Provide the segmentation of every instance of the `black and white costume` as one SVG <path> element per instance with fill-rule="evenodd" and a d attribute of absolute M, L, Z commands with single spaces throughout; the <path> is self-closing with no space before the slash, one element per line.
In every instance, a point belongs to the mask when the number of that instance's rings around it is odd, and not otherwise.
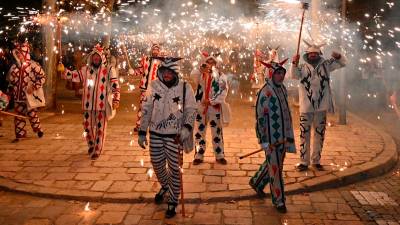
<path fill-rule="evenodd" d="M 139 145 L 145 148 L 147 128 L 150 134 L 150 150 L 151 162 L 158 180 L 162 188 L 155 198 L 156 203 L 161 203 L 164 193 L 169 192 L 168 206 L 169 205 L 166 216 L 172 217 L 175 213 L 175 208 L 178 203 L 178 199 L 180 194 L 180 187 L 181 183 L 180 179 L 179 156 L 179 145 L 178 136 L 183 146 L 190 146 L 187 150 L 193 149 L 193 129 L 196 111 L 196 105 L 193 91 L 190 85 L 180 80 L 178 75 L 179 71 L 178 66 L 174 60 L 170 58 L 165 58 L 161 64 L 157 73 L 158 79 L 151 82 L 149 88 L 146 93 L 142 108 L 142 115 L 139 132 Z M 163 74 L 168 72 L 167 70 L 173 71 L 175 80 L 169 81 L 164 80 Z"/>
<path fill-rule="evenodd" d="M 299 89 L 300 117 L 300 137 L 301 141 L 300 148 L 300 164 L 304 166 L 310 166 L 310 144 L 311 128 L 313 124 L 314 138 L 313 151 L 311 159 L 313 165 L 320 165 L 321 154 L 325 136 L 327 112 L 334 112 L 333 97 L 331 91 L 330 82 L 331 72 L 336 70 L 345 66 L 346 62 L 345 57 L 337 53 L 336 53 L 336 58 L 334 57 L 327 59 L 320 57 L 318 61 L 311 63 L 308 58 L 308 53 L 316 53 L 322 56 L 321 49 L 322 45 L 308 44 L 310 43 L 305 42 L 308 46 L 308 48 L 303 56 L 305 62 L 297 66 L 296 64 L 292 64 L 290 75 L 292 79 L 298 79 L 300 83 Z"/>

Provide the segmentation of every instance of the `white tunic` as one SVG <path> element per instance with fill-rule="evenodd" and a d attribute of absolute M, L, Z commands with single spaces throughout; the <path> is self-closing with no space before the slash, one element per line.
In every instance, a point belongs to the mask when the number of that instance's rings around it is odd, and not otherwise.
<path fill-rule="evenodd" d="M 319 64 L 315 68 L 310 64 L 306 62 L 304 64 L 300 64 L 298 67 L 292 64 L 289 74 L 290 78 L 299 80 L 299 93 L 300 113 L 306 113 L 322 111 L 334 112 L 333 102 L 330 84 L 330 73 L 335 70 L 342 68 L 346 65 L 346 60 L 343 55 L 339 60 L 333 58 L 326 60 L 322 58 Z"/>
<path fill-rule="evenodd" d="M 186 124 L 193 127 L 196 111 L 196 107 L 194 95 L 191 85 L 186 82 L 185 107 L 185 115 L 183 115 L 183 87 L 184 83 L 183 81 L 179 81 L 178 85 L 169 88 L 159 80 L 157 79 L 151 82 L 146 94 L 146 97 L 143 103 L 140 131 L 146 131 L 149 127 L 149 131 L 161 135 L 171 135 L 178 134 L 180 131 L 182 126 Z"/>

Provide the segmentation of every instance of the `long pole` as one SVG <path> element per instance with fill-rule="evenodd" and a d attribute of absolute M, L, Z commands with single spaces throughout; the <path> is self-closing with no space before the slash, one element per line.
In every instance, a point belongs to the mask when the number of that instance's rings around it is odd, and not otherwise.
<path fill-rule="evenodd" d="M 296 55 L 299 55 L 300 44 L 301 40 L 302 32 L 303 22 L 304 24 L 305 9 L 303 9 L 301 24 L 300 29 L 298 41 L 296 53 Z"/>
<path fill-rule="evenodd" d="M 341 71 L 340 79 L 339 96 L 340 103 L 339 112 L 339 124 L 342 125 L 346 125 L 347 123 L 346 108 L 347 87 L 346 80 L 345 68 L 344 67 Z M 342 27 L 341 42 L 342 52 L 344 51 L 343 36 L 344 29 L 345 25 L 347 8 L 347 0 L 342 0 L 342 7 L 341 11 L 342 21 Z"/>
<path fill-rule="evenodd" d="M 181 196 L 182 215 L 182 217 L 185 217 L 184 197 L 183 180 L 183 150 L 182 145 L 180 145 L 178 153 L 179 155 L 179 166 L 180 164 L 179 172 L 181 184 L 180 186 Z"/>

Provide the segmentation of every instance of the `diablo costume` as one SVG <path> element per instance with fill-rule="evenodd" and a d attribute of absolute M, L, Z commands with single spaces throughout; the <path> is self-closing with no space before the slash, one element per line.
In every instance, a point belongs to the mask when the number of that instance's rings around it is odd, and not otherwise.
<path fill-rule="evenodd" d="M 67 79 L 72 79 L 72 82 L 83 82 L 82 108 L 84 116 L 84 120 L 83 124 L 87 142 L 88 144 L 88 153 L 92 159 L 98 159 L 103 148 L 106 134 L 107 120 L 111 119 L 115 114 L 115 109 L 119 103 L 120 99 L 120 89 L 117 74 L 114 67 L 108 66 L 102 48 L 97 44 L 88 56 L 87 65 L 83 67 L 78 71 L 66 71 L 66 75 Z M 101 57 L 97 66 L 93 61 L 93 56 L 97 54 L 100 58 Z"/>
<path fill-rule="evenodd" d="M 218 61 L 216 57 L 205 54 L 206 58 L 205 62 L 206 68 L 202 69 L 202 72 L 197 80 L 197 88 L 195 97 L 198 104 L 198 112 L 196 120 L 197 122 L 197 130 L 195 135 L 196 145 L 196 152 L 193 164 L 196 165 L 203 162 L 204 155 L 206 148 L 206 132 L 207 124 L 209 123 L 211 128 L 212 142 L 213 147 L 216 159 L 218 163 L 225 164 L 227 163 L 225 159 L 224 152 L 223 129 L 223 123 L 228 123 L 230 118 L 230 110 L 229 106 L 225 101 L 228 91 L 228 85 L 227 78 L 223 73 L 219 72 L 216 65 Z M 213 61 L 215 65 L 209 64 Z"/>
<path fill-rule="evenodd" d="M 22 44 L 17 44 L 16 48 L 12 51 L 16 61 L 11 67 L 8 75 L 8 79 L 11 90 L 11 96 L 15 103 L 15 112 L 20 115 L 24 115 L 28 116 L 32 128 L 35 133 L 37 133 L 38 137 L 42 137 L 44 133 L 43 133 L 37 112 L 37 108 L 44 106 L 45 101 L 42 88 L 45 82 L 45 75 L 43 70 L 38 63 L 35 62 L 30 59 L 30 51 L 29 44 L 26 42 Z M 20 138 L 26 137 L 26 129 L 25 131 L 26 120 L 16 117 L 14 120 L 15 126 L 16 142 Z M 41 103 L 35 106 L 32 100 Z"/>
<path fill-rule="evenodd" d="M 181 182 L 180 177 L 178 139 L 182 144 L 186 152 L 190 152 L 193 148 L 193 132 L 192 134 L 196 111 L 196 107 L 193 90 L 189 84 L 179 80 L 179 68 L 176 62 L 180 58 L 163 58 L 157 73 L 158 79 L 151 83 L 144 99 L 142 111 L 143 115 L 141 119 L 138 142 L 141 147 L 145 148 L 147 129 L 149 129 L 150 137 L 150 155 L 152 164 L 156 175 L 161 187 L 160 191 L 155 195 L 155 202 L 159 204 L 162 203 L 165 193 L 169 192 L 168 207 L 166 213 L 166 217 L 173 217 L 175 214 L 175 207 L 177 206 Z"/>
<path fill-rule="evenodd" d="M 140 67 L 135 70 L 135 75 L 143 77 L 141 79 L 140 85 L 139 87 L 141 92 L 139 105 L 136 124 L 135 131 L 139 131 L 140 123 L 142 115 L 142 106 L 145 96 L 146 91 L 153 80 L 157 79 L 157 70 L 160 64 L 160 60 L 154 58 L 159 56 L 160 46 L 157 44 L 153 44 L 150 51 L 151 51 L 151 56 L 145 56 L 141 59 L 140 63 Z"/>
<path fill-rule="evenodd" d="M 267 58 L 269 59 L 265 62 L 268 63 L 277 63 L 279 62 L 278 53 L 279 46 L 276 48 L 271 49 L 268 46 L 269 52 L 267 57 L 265 57 L 265 53 L 261 52 L 260 50 L 256 50 L 256 53 L 254 59 L 254 73 L 252 79 L 253 81 L 252 88 L 259 89 L 263 87 L 266 79 L 271 79 L 272 75 L 273 69 L 264 66 L 261 62 L 262 60 L 263 62 L 263 58 Z"/>
<path fill-rule="evenodd" d="M 256 106 L 256 131 L 259 143 L 266 153 L 266 159 L 254 176 L 250 179 L 250 184 L 259 194 L 263 194 L 264 188 L 269 182 L 273 204 L 280 210 L 285 210 L 284 184 L 283 179 L 283 163 L 286 152 L 292 153 L 296 152 L 294 141 L 294 135 L 291 115 L 287 99 L 287 92 L 286 88 L 283 84 L 283 79 L 279 82 L 274 81 L 275 73 L 280 72 L 283 77 L 286 71 L 282 66 L 286 61 L 279 63 L 262 63 L 268 68 L 274 70 L 270 79 L 266 79 L 266 83 L 263 88 L 259 91 Z M 283 141 L 288 141 L 284 144 L 276 144 Z"/>
<path fill-rule="evenodd" d="M 300 108 L 300 135 L 301 141 L 300 148 L 300 163 L 297 168 L 301 171 L 307 169 L 310 164 L 310 145 L 311 125 L 313 125 L 314 131 L 314 138 L 312 159 L 312 163 L 316 168 L 321 170 L 323 169 L 320 163 L 322 149 L 325 136 L 327 112 L 334 112 L 333 97 L 331 92 L 330 81 L 331 72 L 345 66 L 346 62 L 346 58 L 338 53 L 332 52 L 332 58 L 327 60 L 321 57 L 322 53 L 320 48 L 324 45 L 309 44 L 310 43 L 305 42 L 308 46 L 308 48 L 303 56 L 305 63 L 298 66 L 298 58 L 293 61 L 290 75 L 292 79 L 298 79 L 300 82 L 299 90 Z"/>

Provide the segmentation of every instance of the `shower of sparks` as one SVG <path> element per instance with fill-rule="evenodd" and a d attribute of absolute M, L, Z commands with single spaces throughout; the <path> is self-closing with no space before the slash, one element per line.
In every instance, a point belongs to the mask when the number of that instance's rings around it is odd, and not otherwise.
<path fill-rule="evenodd" d="M 55 33 L 60 29 L 62 46 L 68 54 L 80 51 L 88 53 L 93 45 L 105 35 L 111 34 L 111 47 L 116 54 L 123 57 L 118 62 L 121 86 L 132 92 L 137 91 L 138 78 L 131 67 L 136 67 L 142 56 L 148 52 L 151 43 L 157 42 L 162 44 L 162 54 L 183 57 L 181 64 L 184 77 L 188 75 L 193 68 L 197 67 L 201 59 L 200 52 L 205 49 L 213 53 L 220 53 L 221 69 L 226 75 L 230 74 L 230 85 L 249 82 L 254 68 L 254 53 L 257 49 L 268 53 L 268 47 L 281 45 L 279 58 L 290 57 L 295 51 L 300 23 L 301 1 L 295 0 L 271 0 L 259 5 L 259 14 L 254 16 L 245 16 L 237 12 L 241 2 L 233 0 L 219 1 L 206 0 L 202 1 L 171 1 L 171 7 L 159 8 L 153 5 L 151 0 L 116 0 L 114 11 L 110 12 L 105 1 L 88 0 L 83 2 L 58 0 L 56 10 L 44 5 L 41 9 L 21 7 L 9 12 L 0 7 L 0 18 L 13 24 L 0 27 L 0 38 L 6 37 L 12 31 L 24 34 L 42 32 L 38 27 L 47 26 Z M 306 12 L 304 28 L 304 39 L 311 39 L 319 43 L 328 43 L 324 50 L 329 56 L 330 50 L 341 48 L 349 60 L 350 67 L 362 73 L 369 73 L 372 64 L 382 68 L 398 69 L 394 62 L 398 56 L 400 26 L 386 24 L 383 16 L 392 12 L 395 5 L 395 1 L 387 1 L 376 11 L 363 11 L 364 20 L 343 24 L 341 15 L 330 7 L 326 1 L 321 1 L 321 7 L 317 13 L 318 21 L 314 22 L 310 10 Z M 231 88 L 230 94 L 239 96 L 244 101 L 253 101 L 253 93 L 244 93 L 239 89 Z M 297 82 L 286 80 L 288 87 L 292 88 L 299 87 Z M 376 93 L 362 93 L 365 98 L 378 98 Z M 58 53 L 58 38 L 50 50 Z M 318 35 L 312 38 L 311 33 L 314 28 L 318 31 Z M 88 80 L 87 85 L 94 86 L 94 80 Z M 349 93 L 347 99 L 353 98 Z M 132 106 L 133 110 L 137 110 L 136 106 Z M 257 77 L 254 82 L 260 82 Z M 50 60 L 44 56 L 45 61 Z M 363 22 L 369 20 L 369 24 Z"/>

